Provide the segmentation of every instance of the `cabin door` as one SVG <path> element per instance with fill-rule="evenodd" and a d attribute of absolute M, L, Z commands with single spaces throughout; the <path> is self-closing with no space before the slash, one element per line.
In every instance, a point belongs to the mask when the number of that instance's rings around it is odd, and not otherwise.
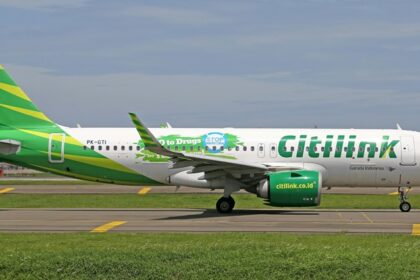
<path fill-rule="evenodd" d="M 416 164 L 415 146 L 414 142 L 414 138 L 411 136 L 402 136 L 401 139 L 401 165 L 406 166 L 415 166 Z"/>
<path fill-rule="evenodd" d="M 50 164 L 51 163 L 63 163 L 64 161 L 64 157 L 65 139 L 66 135 L 62 133 L 52 133 L 54 134 L 50 134 L 49 141 L 48 156 Z"/>

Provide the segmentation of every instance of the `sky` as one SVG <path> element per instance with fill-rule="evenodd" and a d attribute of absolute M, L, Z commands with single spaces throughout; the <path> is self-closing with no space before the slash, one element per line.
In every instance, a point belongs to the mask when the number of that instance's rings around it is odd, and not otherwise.
<path fill-rule="evenodd" d="M 205 127 L 340 128 L 395 128 L 398 122 L 405 129 L 420 130 L 420 1 L 414 0 L 192 0 L 165 1 L 121 0 L 0 0 L 0 62 L 33 100 L 50 118 L 63 125 L 72 126 L 127 127 L 132 125 L 127 112 L 136 112 L 148 126 L 155 127 L 167 121 L 175 127 Z"/>

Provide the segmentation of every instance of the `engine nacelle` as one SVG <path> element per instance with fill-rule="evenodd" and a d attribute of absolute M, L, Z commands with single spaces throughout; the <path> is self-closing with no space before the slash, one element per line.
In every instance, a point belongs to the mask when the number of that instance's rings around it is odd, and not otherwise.
<path fill-rule="evenodd" d="M 299 207 L 316 206 L 320 205 L 321 199 L 322 177 L 321 173 L 314 171 L 301 170 L 299 171 L 292 171 L 272 173 L 268 175 L 268 178 L 262 181 L 257 189 L 258 196 L 266 199 L 269 201 L 270 205 L 282 207 Z"/>

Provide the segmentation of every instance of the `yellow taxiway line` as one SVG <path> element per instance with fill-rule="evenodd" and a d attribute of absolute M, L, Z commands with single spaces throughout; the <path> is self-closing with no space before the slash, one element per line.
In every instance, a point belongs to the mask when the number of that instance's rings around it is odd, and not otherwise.
<path fill-rule="evenodd" d="M 16 189 L 13 188 L 3 188 L 5 189 L 0 189 L 0 194 L 3 194 L 11 192 L 12 191 Z"/>
<path fill-rule="evenodd" d="M 103 225 L 96 228 L 91 231 L 93 233 L 104 233 L 109 231 L 110 230 L 127 223 L 126 221 L 114 221 Z"/>
<path fill-rule="evenodd" d="M 363 212 L 361 213 L 364 218 L 370 223 L 374 223 L 374 221 L 365 213 Z"/>
<path fill-rule="evenodd" d="M 420 236 L 420 224 L 414 224 L 412 230 L 412 235 L 415 236 Z"/>
<path fill-rule="evenodd" d="M 145 195 L 151 191 L 151 188 L 143 188 L 139 190 L 138 194 L 141 195 Z"/>

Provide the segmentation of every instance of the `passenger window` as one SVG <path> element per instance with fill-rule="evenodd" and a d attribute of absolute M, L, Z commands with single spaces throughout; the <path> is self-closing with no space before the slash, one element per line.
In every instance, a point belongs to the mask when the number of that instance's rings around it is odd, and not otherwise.
<path fill-rule="evenodd" d="M 264 151 L 264 147 L 262 146 L 260 146 L 259 149 L 260 152 L 263 152 Z"/>
<path fill-rule="evenodd" d="M 91 150 L 95 150 L 95 147 L 93 146 L 91 146 Z"/>
<path fill-rule="evenodd" d="M 217 150 L 216 146 L 213 146 L 213 149 L 211 150 L 216 151 Z"/>
<path fill-rule="evenodd" d="M 255 147 L 253 146 L 251 146 L 251 151 L 254 152 L 255 151 Z"/>
<path fill-rule="evenodd" d="M 175 146 L 175 151 L 178 151 L 179 147 L 178 149 L 178 146 Z"/>
<path fill-rule="evenodd" d="M 223 151 L 224 151 L 224 146 L 222 146 L 220 150 Z"/>
<path fill-rule="evenodd" d="M 347 152 L 348 151 L 348 147 L 345 147 L 344 150 L 344 152 Z"/>
<path fill-rule="evenodd" d="M 182 151 L 186 151 L 186 147 L 184 146 L 182 146 Z"/>
<path fill-rule="evenodd" d="M 132 151 L 134 149 L 132 148 L 134 147 L 130 146 L 128 147 L 129 151 Z"/>
<path fill-rule="evenodd" d="M 238 146 L 236 146 L 236 151 L 239 151 L 240 149 L 240 147 Z"/>
<path fill-rule="evenodd" d="M 308 153 L 309 151 L 309 147 L 307 145 L 306 150 Z"/>
<path fill-rule="evenodd" d="M 201 150 L 201 146 L 198 146 L 197 149 L 198 152 L 202 151 Z"/>
<path fill-rule="evenodd" d="M 291 151 L 294 152 L 295 151 L 295 147 L 291 147 Z M 272 149 L 272 151 L 275 151 L 276 149 L 277 148 L 273 146 Z"/>
<path fill-rule="evenodd" d="M 124 151 L 125 151 L 125 146 L 121 146 L 121 150 Z"/>
<path fill-rule="evenodd" d="M 109 151 L 110 150 L 110 146 L 106 146 L 106 150 Z"/>
<path fill-rule="evenodd" d="M 321 151 L 324 152 L 325 151 L 325 147 L 321 147 Z"/>
<path fill-rule="evenodd" d="M 102 150 L 102 146 L 98 146 L 98 150 L 101 151 Z"/>
<path fill-rule="evenodd" d="M 247 147 L 245 145 L 243 148 L 244 153 L 245 152 L 247 151 Z"/>
<path fill-rule="evenodd" d="M 276 149 L 275 146 L 272 146 L 271 149 L 273 151 L 277 150 Z M 294 150 L 293 146 L 292 148 L 292 152 Z M 286 150 L 287 150 L 287 149 L 285 146 Z"/>
<path fill-rule="evenodd" d="M 83 146 L 83 149 L 86 150 L 87 150 L 87 146 Z"/>
<path fill-rule="evenodd" d="M 118 150 L 118 146 L 114 146 L 114 151 L 117 151 Z"/>
<path fill-rule="evenodd" d="M 140 146 L 137 146 L 137 151 L 140 151 Z"/>
<path fill-rule="evenodd" d="M 193 153 L 194 148 L 192 145 L 190 148 L 191 153 L 192 151 Z"/>
<path fill-rule="evenodd" d="M 209 147 L 207 145 L 205 148 L 206 151 L 209 151 Z"/>
<path fill-rule="evenodd" d="M 231 151 L 233 149 L 230 147 L 228 147 L 228 151 Z"/>

